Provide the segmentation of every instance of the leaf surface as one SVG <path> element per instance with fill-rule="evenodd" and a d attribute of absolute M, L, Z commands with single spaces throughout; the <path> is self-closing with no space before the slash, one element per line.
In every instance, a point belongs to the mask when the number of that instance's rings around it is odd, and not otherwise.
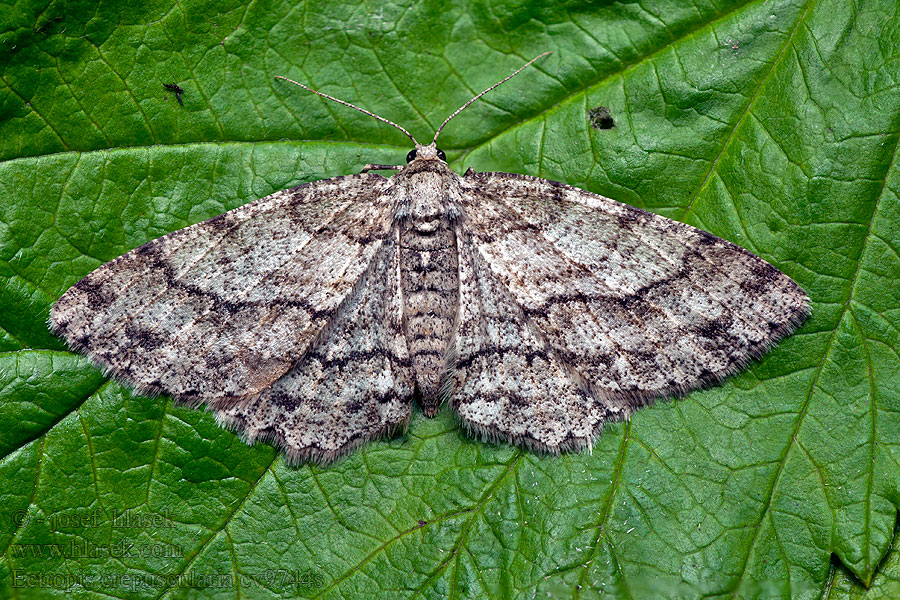
<path fill-rule="evenodd" d="M 6 597 L 147 597 L 405 597 L 822 598 L 875 597 L 897 580 L 891 547 L 896 519 L 900 448 L 900 18 L 895 2 L 881 1 L 793 0 L 621 3 L 598 7 L 589 2 L 347 3 L 43 2 L 25 1 L 0 5 L 0 376 L 0 545 L 0 589 Z M 67 288 L 94 268 L 147 241 L 297 183 L 358 171 L 366 162 L 399 163 L 410 148 L 401 132 L 274 79 L 281 74 L 379 113 L 424 139 L 465 100 L 546 49 L 555 53 L 475 104 L 450 124 L 440 140 L 455 169 L 500 170 L 557 179 L 700 227 L 756 252 L 800 283 L 813 299 L 812 319 L 748 370 L 716 387 L 641 411 L 629 422 L 610 425 L 590 454 L 545 457 L 469 439 L 446 410 L 432 421 L 415 412 L 407 435 L 365 447 L 333 466 L 288 468 L 269 445 L 248 447 L 204 413 L 132 393 L 65 348 L 45 327 L 49 307 Z M 613 129 L 593 129 L 590 110 L 603 106 L 613 118 Z M 162 83 L 182 86 L 184 107 Z"/>

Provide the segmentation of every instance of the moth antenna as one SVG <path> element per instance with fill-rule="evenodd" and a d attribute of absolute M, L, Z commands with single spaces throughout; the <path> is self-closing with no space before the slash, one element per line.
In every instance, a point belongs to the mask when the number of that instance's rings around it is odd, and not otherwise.
<path fill-rule="evenodd" d="M 536 61 L 552 53 L 552 51 L 548 51 L 532 59 L 510 75 L 486 89 L 472 98 L 450 115 L 441 125 L 436 132 L 433 139 L 432 145 L 436 144 L 436 141 L 444 126 L 453 118 L 474 102 L 490 91 L 496 88 L 518 74 Z"/>
<path fill-rule="evenodd" d="M 390 120 L 373 113 L 348 102 L 331 96 L 313 89 L 303 84 L 283 76 L 275 76 L 275 78 L 285 80 L 313 93 L 330 100 L 349 107 L 361 112 L 383 122 L 391 125 L 403 132 L 406 136 L 410 138 L 416 146 L 420 146 L 415 139 L 406 129 Z"/>

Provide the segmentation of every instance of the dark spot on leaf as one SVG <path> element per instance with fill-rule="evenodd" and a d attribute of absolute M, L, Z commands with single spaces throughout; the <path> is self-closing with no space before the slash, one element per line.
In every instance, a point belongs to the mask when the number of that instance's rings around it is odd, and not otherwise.
<path fill-rule="evenodd" d="M 608 107 L 602 106 L 589 109 L 589 118 L 591 126 L 595 129 L 610 129 L 615 128 L 615 122 Z"/>
<path fill-rule="evenodd" d="M 181 96 L 185 92 L 182 88 L 173 82 L 174 83 L 164 83 L 163 85 L 165 89 L 174 93 L 177 100 L 179 104 L 183 106 L 183 102 Z"/>

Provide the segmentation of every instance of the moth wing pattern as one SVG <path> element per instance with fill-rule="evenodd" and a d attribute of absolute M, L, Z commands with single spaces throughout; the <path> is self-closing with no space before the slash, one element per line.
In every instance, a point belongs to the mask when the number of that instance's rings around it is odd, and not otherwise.
<path fill-rule="evenodd" d="M 50 310 L 49 328 L 111 375 L 131 384 L 139 393 L 165 393 L 190 406 L 206 404 L 220 425 L 236 430 L 246 442 L 269 441 L 282 450 L 288 463 L 332 461 L 367 441 L 407 428 L 413 398 L 420 398 L 426 416 L 434 416 L 439 402 L 446 399 L 465 427 L 481 437 L 554 453 L 591 446 L 607 421 L 625 418 L 657 397 L 681 393 L 722 380 L 793 331 L 810 313 L 808 296 L 792 279 L 747 250 L 693 227 L 558 182 L 500 172 L 454 174 L 436 143 L 442 130 L 461 111 L 550 52 L 545 52 L 463 104 L 439 125 L 429 145 L 420 144 L 402 125 L 283 76 L 276 77 L 396 127 L 415 144 L 404 165 L 368 164 L 361 174 L 336 177 L 282 190 L 211 219 L 155 239 L 97 268 L 70 288 Z M 371 170 L 396 170 L 390 181 Z M 164 83 L 181 100 L 181 87 Z"/>
<path fill-rule="evenodd" d="M 458 235 L 460 286 L 459 326 L 456 334 L 455 351 L 449 371 L 453 373 L 455 390 L 449 399 L 450 406 L 468 430 L 487 440 L 509 442 L 540 451 L 557 452 L 590 446 L 601 431 L 604 422 L 617 410 L 590 396 L 536 328 L 533 319 L 526 315 L 511 293 L 484 260 L 461 230 Z"/>
<path fill-rule="evenodd" d="M 464 178 L 462 226 L 493 275 L 505 285 L 524 315 L 534 324 L 550 349 L 587 384 L 592 397 L 604 399 L 614 415 L 624 416 L 657 397 L 681 393 L 719 381 L 766 352 L 769 347 L 795 329 L 809 315 L 809 301 L 803 289 L 779 270 L 748 251 L 702 230 L 568 185 L 526 175 L 469 171 Z"/>
<path fill-rule="evenodd" d="M 268 439 L 283 450 L 287 462 L 293 464 L 312 459 L 322 463 L 330 462 L 372 439 L 390 436 L 399 430 L 405 430 L 411 413 L 414 379 L 401 321 L 402 313 L 399 268 L 399 248 L 398 231 L 396 226 L 361 279 L 357 291 L 307 350 L 302 360 L 259 396 L 250 401 L 212 409 L 219 424 L 238 431 L 247 443 Z"/>
<path fill-rule="evenodd" d="M 277 192 L 208 220 L 155 239 L 97 268 L 67 291 L 50 310 L 50 328 L 110 374 L 131 384 L 141 393 L 166 393 L 188 404 L 225 404 L 256 396 L 285 374 L 339 312 L 375 259 L 392 229 L 391 201 L 383 195 L 389 180 L 375 173 L 328 178 Z"/>

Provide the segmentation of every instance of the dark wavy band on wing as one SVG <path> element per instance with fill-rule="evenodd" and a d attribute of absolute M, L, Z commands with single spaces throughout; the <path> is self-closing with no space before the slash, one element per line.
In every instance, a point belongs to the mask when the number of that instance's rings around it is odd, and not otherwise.
<path fill-rule="evenodd" d="M 809 299 L 800 287 L 776 268 L 742 248 L 690 226 L 570 186 L 533 177 L 503 173 L 468 173 L 462 226 L 493 273 L 502 282 L 562 360 L 586 379 L 593 393 L 627 410 L 661 396 L 685 392 L 725 378 L 799 326 L 809 313 Z"/>
<path fill-rule="evenodd" d="M 96 269 L 66 292 L 50 311 L 51 328 L 105 369 L 145 393 L 166 393 L 188 402 L 228 402 L 257 395 L 286 373 L 351 295 L 392 229 L 392 204 L 384 194 L 388 181 L 379 175 L 367 174 L 332 178 L 280 191 L 214 218 L 158 238 Z"/>

